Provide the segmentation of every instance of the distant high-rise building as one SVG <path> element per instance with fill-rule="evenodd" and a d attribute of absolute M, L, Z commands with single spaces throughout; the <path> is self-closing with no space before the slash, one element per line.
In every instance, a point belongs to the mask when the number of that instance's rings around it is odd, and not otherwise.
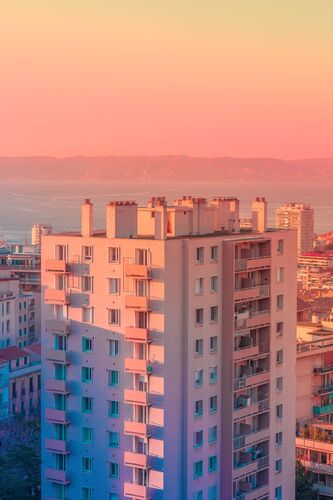
<path fill-rule="evenodd" d="M 280 230 L 240 233 L 239 202 L 233 198 L 216 198 L 208 202 L 203 198 L 184 197 L 168 207 L 165 198 L 152 198 L 147 207 L 138 208 L 135 202 L 111 202 L 106 209 L 106 230 L 93 231 L 93 206 L 88 199 L 82 205 L 82 232 L 47 235 L 42 242 L 42 338 L 42 490 L 44 499 L 176 500 L 287 499 L 294 499 L 295 431 L 295 368 L 296 344 L 293 334 L 296 330 L 296 232 Z"/>
<path fill-rule="evenodd" d="M 297 229 L 298 236 L 297 237 L 297 245 L 298 253 L 309 252 L 313 250 L 314 240 L 314 211 L 308 204 L 300 203 L 288 203 L 283 206 L 278 208 L 276 211 L 276 223 L 278 228 L 285 229 Z"/>
<path fill-rule="evenodd" d="M 52 225 L 48 224 L 37 223 L 32 226 L 32 245 L 35 245 L 39 247 L 41 246 L 41 237 L 44 235 L 51 234 L 52 232 Z"/>

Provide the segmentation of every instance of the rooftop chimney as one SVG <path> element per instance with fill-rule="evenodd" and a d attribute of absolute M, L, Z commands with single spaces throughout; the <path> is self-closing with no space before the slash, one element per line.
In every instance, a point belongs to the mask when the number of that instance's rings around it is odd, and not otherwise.
<path fill-rule="evenodd" d="M 90 199 L 85 199 L 82 205 L 81 206 L 81 233 L 83 237 L 89 237 L 93 236 L 93 205 L 90 201 Z"/>
<path fill-rule="evenodd" d="M 107 238 L 129 238 L 137 236 L 137 204 L 133 201 L 111 201 L 106 207 L 106 232 Z"/>
<path fill-rule="evenodd" d="M 252 230 L 256 232 L 265 232 L 267 229 L 267 202 L 264 197 L 256 197 L 252 203 Z"/>

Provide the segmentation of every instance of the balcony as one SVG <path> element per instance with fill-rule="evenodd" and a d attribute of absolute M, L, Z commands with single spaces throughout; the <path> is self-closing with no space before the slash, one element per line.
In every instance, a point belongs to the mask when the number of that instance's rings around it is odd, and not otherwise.
<path fill-rule="evenodd" d="M 236 259 L 235 264 L 235 268 L 236 272 L 240 271 L 251 270 L 266 268 L 270 268 L 271 264 L 271 259 L 269 255 L 264 255 L 262 256 L 254 256 L 246 258 L 240 259 Z"/>
<path fill-rule="evenodd" d="M 304 467 L 312 472 L 320 474 L 324 474 L 333 475 L 333 465 L 331 464 L 323 464 L 318 462 L 307 460 L 302 459 L 301 462 Z"/>
<path fill-rule="evenodd" d="M 270 286 L 268 285 L 258 285 L 258 286 L 247 288 L 240 288 L 235 290 L 234 295 L 234 300 L 236 301 L 255 300 L 268 297 L 270 296 Z"/>
<path fill-rule="evenodd" d="M 237 349 L 234 350 L 234 361 L 237 361 L 242 359 L 251 358 L 259 355 L 259 345 L 250 345 L 250 346 Z"/>
<path fill-rule="evenodd" d="M 297 448 L 303 448 L 309 450 L 325 452 L 333 453 L 333 443 L 316 440 L 308 439 L 304 438 L 296 437 L 296 441 L 295 443 Z"/>
<path fill-rule="evenodd" d="M 133 358 L 125 358 L 125 372 L 128 373 L 134 373 L 142 375 L 147 375 L 151 373 L 152 372 L 152 368 L 148 361 L 148 360 L 139 359 Z"/>
<path fill-rule="evenodd" d="M 61 484 L 65 485 L 70 483 L 66 471 L 50 468 L 46 468 L 45 476 L 47 480 Z"/>
<path fill-rule="evenodd" d="M 323 386 L 322 386 L 318 388 L 315 392 L 316 395 L 322 395 L 330 393 L 333 393 L 333 385 L 331 384 Z"/>
<path fill-rule="evenodd" d="M 147 406 L 149 403 L 148 397 L 148 393 L 145 391 L 133 390 L 129 389 L 125 389 L 124 392 L 124 397 L 125 403 L 130 404 L 134 404 L 143 406 Z"/>
<path fill-rule="evenodd" d="M 237 479 L 239 477 L 251 474 L 255 472 L 268 467 L 269 465 L 269 455 L 254 459 L 253 460 L 250 453 L 244 453 L 244 457 L 238 462 L 234 463 L 233 479 Z M 248 455 L 248 458 L 245 456 Z"/>
<path fill-rule="evenodd" d="M 151 498 L 148 493 L 148 487 L 146 486 L 125 482 L 124 485 L 124 495 L 125 497 L 129 497 L 136 500 L 148 500 Z"/>
<path fill-rule="evenodd" d="M 140 264 L 133 264 L 125 263 L 124 266 L 124 272 L 126 277 L 132 277 L 142 279 L 151 279 L 151 272 L 150 268 L 146 265 Z"/>
<path fill-rule="evenodd" d="M 67 411 L 63 410 L 59 410 L 50 408 L 47 408 L 45 412 L 45 418 L 47 422 L 54 423 L 68 424 L 70 423 L 68 417 Z"/>
<path fill-rule="evenodd" d="M 50 348 L 46 350 L 46 360 L 48 361 L 65 364 L 69 364 L 70 352 L 68 351 Z"/>
<path fill-rule="evenodd" d="M 315 367 L 314 370 L 314 374 L 323 374 L 331 372 L 333 372 L 333 365 L 329 366 L 323 367 Z"/>
<path fill-rule="evenodd" d="M 125 334 L 124 339 L 127 341 L 135 342 L 140 343 L 145 343 L 149 342 L 149 330 L 146 328 L 126 327 L 125 328 Z"/>
<path fill-rule="evenodd" d="M 125 296 L 125 307 L 130 309 L 134 309 L 140 311 L 147 312 L 150 310 L 149 301 L 148 297 L 144 296 L 140 296 L 129 295 Z"/>
<path fill-rule="evenodd" d="M 48 272 L 52 272 L 58 274 L 66 274 L 68 271 L 68 266 L 65 260 L 58 260 L 54 259 L 50 260 L 50 259 L 45 261 L 45 271 Z"/>
<path fill-rule="evenodd" d="M 68 442 L 63 440 L 49 439 L 45 439 L 45 449 L 49 451 L 54 452 L 65 454 L 69 454 L 69 449 Z"/>
<path fill-rule="evenodd" d="M 124 456 L 124 465 L 126 466 L 135 467 L 143 469 L 147 469 L 148 467 L 148 455 L 141 453 L 132 452 L 128 451 L 125 451 Z"/>
<path fill-rule="evenodd" d="M 134 421 L 125 421 L 124 424 L 124 433 L 127 435 L 136 436 L 147 439 L 148 435 L 148 425 L 145 423 L 138 422 Z"/>
<path fill-rule="evenodd" d="M 259 401 L 253 401 L 249 399 L 248 404 L 240 405 L 235 408 L 234 409 L 234 418 L 237 419 L 242 419 L 248 416 L 251 416 L 265 411 L 269 409 L 269 399 L 267 399 L 257 402 Z"/>
<path fill-rule="evenodd" d="M 45 385 L 45 387 L 46 391 L 56 393 L 62 394 L 66 394 L 70 392 L 69 389 L 69 385 L 67 381 L 63 380 L 51 379 L 47 379 Z"/>
<path fill-rule="evenodd" d="M 313 406 L 313 414 L 316 416 L 321 416 L 321 415 L 333 413 L 333 404 L 327 404 L 329 405 L 317 406 Z"/>
<path fill-rule="evenodd" d="M 69 328 L 69 324 L 67 320 L 46 319 L 45 324 L 46 332 L 51 333 L 63 335 L 68 335 L 70 332 Z"/>
<path fill-rule="evenodd" d="M 242 388 L 249 387 L 255 385 L 259 385 L 268 382 L 270 379 L 270 371 L 267 369 L 262 369 L 252 373 L 247 374 L 235 379 L 234 382 L 234 390 L 238 390 Z"/>
<path fill-rule="evenodd" d="M 268 498 L 269 492 L 269 487 L 268 483 L 259 485 L 257 486 L 253 486 L 248 482 L 244 482 L 244 488 L 243 486 L 244 491 L 241 489 L 237 495 L 233 500 L 256 500 L 259 498 Z"/>
<path fill-rule="evenodd" d="M 45 291 L 45 302 L 46 304 L 65 305 L 69 304 L 69 294 L 64 290 L 58 290 L 47 288 Z"/>
<path fill-rule="evenodd" d="M 248 317 L 242 317 L 242 314 L 234 323 L 234 331 L 237 332 L 244 331 L 250 329 L 256 328 L 263 325 L 270 324 L 271 320 L 270 311 L 268 310 L 250 311 L 250 309 L 247 313 Z M 237 317 L 237 312 L 236 315 Z"/>

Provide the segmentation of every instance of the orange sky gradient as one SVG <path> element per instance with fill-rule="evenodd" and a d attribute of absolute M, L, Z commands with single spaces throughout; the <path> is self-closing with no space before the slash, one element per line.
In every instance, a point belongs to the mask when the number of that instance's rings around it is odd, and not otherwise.
<path fill-rule="evenodd" d="M 12 0 L 1 5 L 0 26 L 0 51 L 1 73 L 0 102 L 0 156 L 41 155 L 67 156 L 74 155 L 148 155 L 185 154 L 195 156 L 266 156 L 288 158 L 322 157 L 333 156 L 333 29 L 333 2 L 329 0 L 205 0 L 56 0 Z"/>

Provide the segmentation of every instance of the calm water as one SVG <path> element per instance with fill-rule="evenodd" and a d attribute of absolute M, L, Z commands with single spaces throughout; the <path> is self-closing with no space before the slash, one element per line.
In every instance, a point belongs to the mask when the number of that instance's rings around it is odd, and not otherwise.
<path fill-rule="evenodd" d="M 208 197 L 216 195 L 228 196 L 233 195 L 238 197 L 241 201 L 241 217 L 249 217 L 252 198 L 256 195 L 265 196 L 269 203 L 269 223 L 274 226 L 274 215 L 276 207 L 287 201 L 301 201 L 310 203 L 315 210 L 315 229 L 319 234 L 333 229 L 333 185 L 324 184 L 284 184 L 274 185 L 270 184 L 218 183 L 172 183 L 168 182 L 164 183 L 80 182 L 74 183 L 17 182 L 13 181 L 0 183 L 0 232 L 11 241 L 30 241 L 31 227 L 35 222 L 50 222 L 56 230 L 78 229 L 80 225 L 80 205 L 83 198 L 91 198 L 95 205 L 95 228 L 104 228 L 105 208 L 106 202 L 112 199 L 134 199 L 140 204 L 145 204 L 151 195 L 165 195 L 170 203 L 174 199 L 184 194 L 199 195 Z"/>

